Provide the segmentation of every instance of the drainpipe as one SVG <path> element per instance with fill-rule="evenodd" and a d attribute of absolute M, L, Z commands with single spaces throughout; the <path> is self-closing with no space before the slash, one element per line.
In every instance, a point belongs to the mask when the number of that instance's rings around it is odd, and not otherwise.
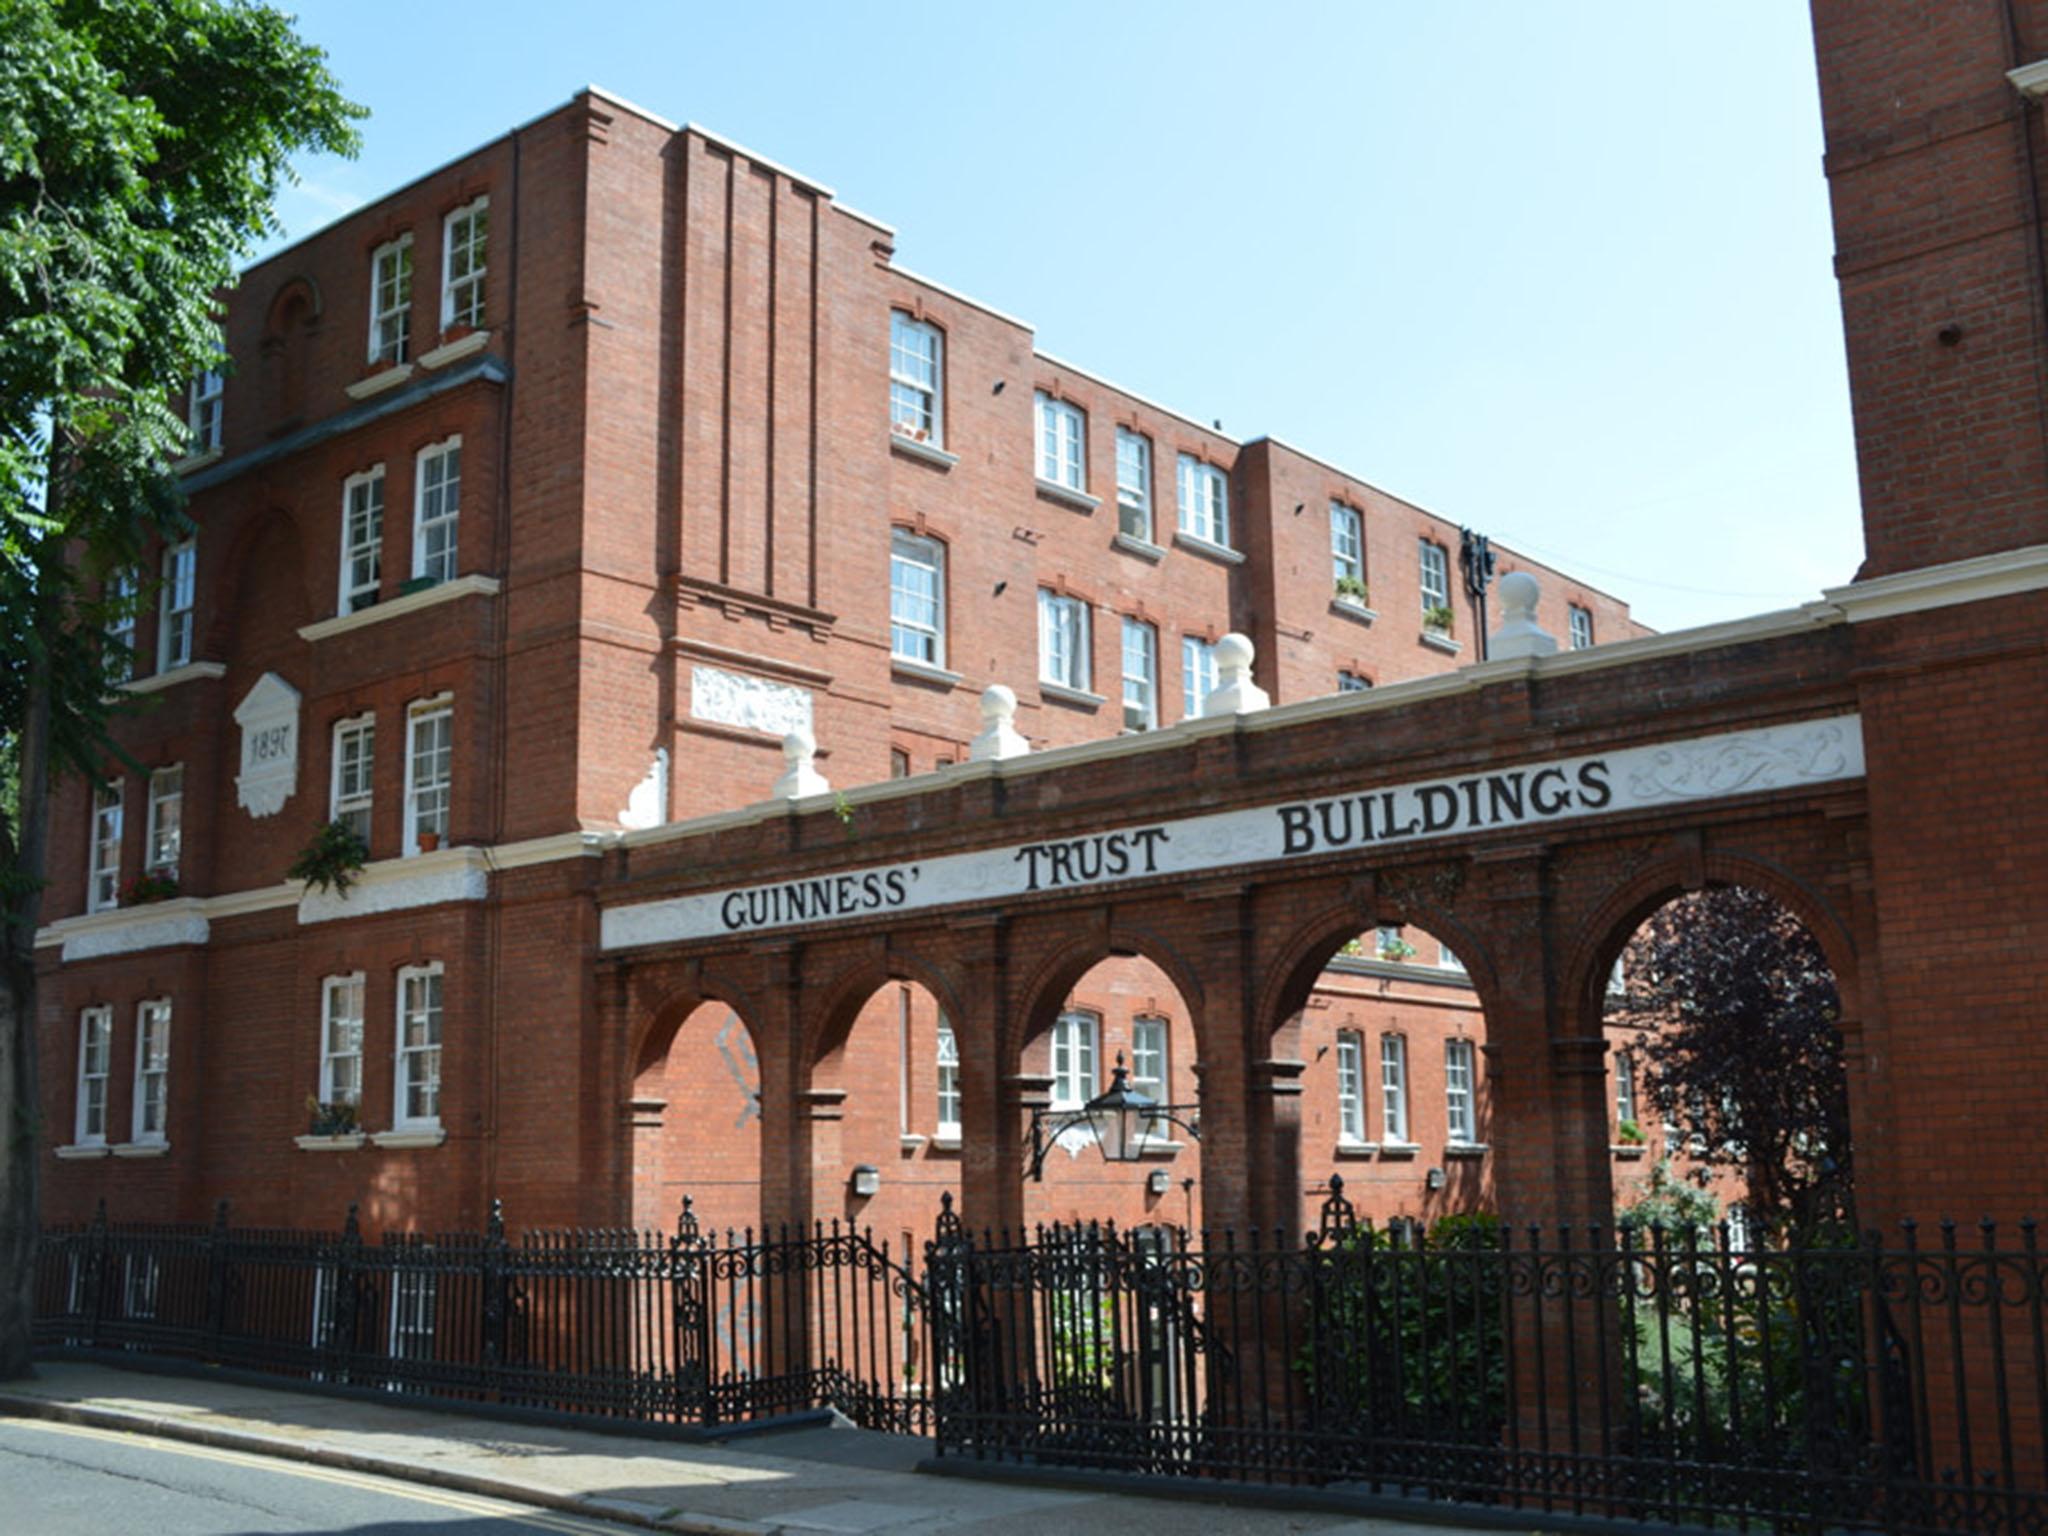
<path fill-rule="evenodd" d="M 1494 571 L 1495 561 L 1488 536 L 1461 527 L 1460 563 L 1464 577 L 1465 590 L 1472 601 L 1477 627 L 1477 661 L 1487 661 L 1489 643 L 1487 601 L 1488 586 Z"/>

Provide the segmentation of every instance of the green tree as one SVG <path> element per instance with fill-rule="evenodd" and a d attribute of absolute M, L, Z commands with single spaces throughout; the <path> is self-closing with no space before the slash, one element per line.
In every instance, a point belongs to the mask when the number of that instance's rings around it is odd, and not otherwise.
<path fill-rule="evenodd" d="M 0 898 L 5 904 L 4 984 L 0 984 L 0 1379 L 27 1373 L 38 1208 L 36 998 L 33 944 L 45 874 L 49 788 L 56 773 L 99 773 L 110 755 L 106 576 L 132 568 L 154 534 L 175 534 L 186 524 L 169 466 L 185 453 L 184 423 L 173 399 L 193 374 L 221 365 L 217 296 L 235 280 L 234 266 L 274 224 L 271 202 L 297 151 L 355 152 L 357 108 L 342 97 L 319 51 L 298 39 L 284 13 L 238 0 L 0 0 L 0 547 L 0 734 L 14 770 L 0 812 Z"/>

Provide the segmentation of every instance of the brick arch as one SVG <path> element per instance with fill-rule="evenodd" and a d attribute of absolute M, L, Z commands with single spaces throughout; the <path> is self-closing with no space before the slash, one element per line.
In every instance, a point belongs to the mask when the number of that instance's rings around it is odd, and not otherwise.
<path fill-rule="evenodd" d="M 1427 901 L 1378 897 L 1371 912 L 1352 899 L 1327 905 L 1295 923 L 1264 969 L 1256 995 L 1255 1025 L 1270 1035 L 1305 1008 L 1319 976 L 1344 942 L 1381 918 L 1397 919 L 1452 943 L 1485 1012 L 1490 1011 L 1498 982 L 1489 938 L 1457 916 L 1453 910 Z"/>
<path fill-rule="evenodd" d="M 720 1004 L 733 1010 L 758 1046 L 764 1016 L 749 990 L 736 979 L 719 972 L 706 970 L 662 995 L 653 1008 L 640 1011 L 644 1023 L 631 1026 L 623 1061 L 627 1078 L 625 1089 L 630 1093 L 633 1082 L 661 1055 L 665 1055 L 682 1024 L 705 1004 Z"/>
<path fill-rule="evenodd" d="M 914 981 L 934 996 L 957 1030 L 966 1022 L 958 980 L 944 964 L 935 963 L 914 952 L 892 946 L 852 959 L 820 987 L 820 1001 L 815 1008 L 807 1008 L 802 1030 L 803 1068 L 807 1074 L 843 1045 L 860 1013 L 875 993 L 892 981 Z"/>
<path fill-rule="evenodd" d="M 1002 1058 L 1013 1070 L 1026 1045 L 1051 1023 L 1052 1013 L 1087 973 L 1106 960 L 1134 956 L 1149 960 L 1165 974 L 1188 1011 L 1199 1054 L 1209 1050 L 1204 1004 L 1205 994 L 1198 969 L 1153 926 L 1112 916 L 1107 928 L 1089 923 L 1081 935 L 1058 944 L 1033 970 L 1014 994 L 1017 1005 L 1010 1011 L 1007 1037 L 996 1042 Z"/>
<path fill-rule="evenodd" d="M 266 338 L 281 335 L 295 313 L 304 315 L 306 321 L 317 320 L 323 312 L 324 304 L 319 284 L 309 273 L 294 273 L 281 281 L 273 290 L 266 312 L 264 332 Z"/>
<path fill-rule="evenodd" d="M 281 652 L 301 649 L 296 630 L 321 615 L 315 611 L 305 580 L 306 563 L 301 554 L 306 542 L 299 515 L 275 505 L 244 521 L 235 532 L 214 580 L 217 592 L 265 590 L 277 599 L 259 606 L 268 631 L 256 634 L 251 623 L 259 604 L 213 604 L 199 655 L 231 656 L 239 662 L 257 659 L 238 655 L 235 648 L 252 639 L 269 652 L 260 659 L 269 665 L 282 661 Z"/>
<path fill-rule="evenodd" d="M 1827 959 L 1842 1001 L 1845 1029 L 1858 1017 L 1859 954 L 1850 927 L 1808 878 L 1780 863 L 1755 854 L 1716 850 L 1693 860 L 1676 853 L 1652 863 L 1607 893 L 1581 924 L 1563 972 L 1561 997 L 1578 1017 L 1599 1017 L 1604 1003 L 1606 979 L 1623 947 L 1645 919 L 1673 899 L 1706 886 L 1746 886 L 1771 896 L 1793 914 L 1814 937 Z"/>

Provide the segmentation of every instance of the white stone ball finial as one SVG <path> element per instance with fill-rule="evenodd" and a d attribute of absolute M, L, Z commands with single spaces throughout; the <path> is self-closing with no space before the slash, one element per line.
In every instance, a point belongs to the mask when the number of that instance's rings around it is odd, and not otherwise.
<path fill-rule="evenodd" d="M 795 799 L 829 792 L 830 784 L 816 769 L 814 761 L 817 743 L 809 728 L 799 727 L 783 736 L 783 749 L 786 765 L 785 770 L 772 789 L 771 799 Z"/>
<path fill-rule="evenodd" d="M 1536 577 L 1525 571 L 1515 571 L 1503 576 L 1498 587 L 1503 618 L 1487 649 L 1489 659 L 1495 660 L 1549 656 L 1559 651 L 1556 639 L 1541 628 L 1535 618 L 1542 587 Z"/>
<path fill-rule="evenodd" d="M 1030 750 L 1029 742 L 1013 727 L 1018 705 L 1015 691 L 997 682 L 984 690 L 979 701 L 983 723 L 980 731 L 970 744 L 969 761 L 999 760 L 1026 755 Z"/>
<path fill-rule="evenodd" d="M 1271 704 L 1268 694 L 1256 685 L 1252 676 L 1254 648 L 1249 638 L 1239 632 L 1229 632 L 1214 644 L 1219 684 L 1204 701 L 1203 718 L 1248 713 L 1266 709 Z"/>

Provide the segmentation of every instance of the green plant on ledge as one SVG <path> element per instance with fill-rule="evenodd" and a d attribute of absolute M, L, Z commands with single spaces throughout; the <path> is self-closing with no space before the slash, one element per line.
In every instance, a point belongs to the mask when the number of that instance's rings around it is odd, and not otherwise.
<path fill-rule="evenodd" d="M 318 889 L 344 896 L 368 860 L 368 848 L 361 836 L 344 821 L 336 820 L 323 824 L 287 869 L 288 878 L 304 882 L 308 892 Z"/>
<path fill-rule="evenodd" d="M 120 892 L 119 905 L 124 907 L 141 906 L 171 899 L 180 895 L 180 886 L 175 874 L 167 870 L 152 870 L 138 875 Z"/>
<path fill-rule="evenodd" d="M 1437 604 L 1424 609 L 1423 623 L 1426 630 L 1447 635 L 1452 632 L 1454 617 L 1453 610 L 1446 604 Z"/>
<path fill-rule="evenodd" d="M 360 1128 L 357 1106 L 351 1101 L 322 1102 L 313 1095 L 307 1095 L 306 1105 L 310 1120 L 308 1135 L 324 1137 L 354 1135 Z"/>
<path fill-rule="evenodd" d="M 1335 581 L 1335 591 L 1339 598 L 1352 600 L 1360 605 L 1366 605 L 1370 599 L 1367 584 L 1359 577 L 1347 574 L 1338 576 Z"/>
<path fill-rule="evenodd" d="M 1617 1128 L 1617 1139 L 1620 1144 L 1634 1146 L 1646 1145 L 1647 1137 L 1637 1121 L 1632 1118 L 1619 1121 Z"/>
<path fill-rule="evenodd" d="M 1378 958 L 1384 961 L 1404 962 L 1414 957 L 1417 952 L 1413 945 L 1397 937 L 1380 939 L 1378 946 Z"/>

